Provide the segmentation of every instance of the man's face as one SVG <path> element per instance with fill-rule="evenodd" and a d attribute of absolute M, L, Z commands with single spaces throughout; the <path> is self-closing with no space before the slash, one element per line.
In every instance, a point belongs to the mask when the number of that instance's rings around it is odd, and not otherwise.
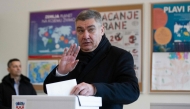
<path fill-rule="evenodd" d="M 9 68 L 8 66 L 8 70 L 11 76 L 15 77 L 16 76 L 20 76 L 21 74 L 21 65 L 20 61 L 13 61 L 12 63 L 11 61 Z"/>
<path fill-rule="evenodd" d="M 84 21 L 79 20 L 79 21 L 76 22 L 76 31 L 78 39 L 79 44 L 82 51 L 85 52 L 91 52 L 95 50 L 99 44 L 101 40 L 102 36 L 104 33 L 104 27 L 95 21 L 93 17 L 92 19 L 88 19 Z"/>

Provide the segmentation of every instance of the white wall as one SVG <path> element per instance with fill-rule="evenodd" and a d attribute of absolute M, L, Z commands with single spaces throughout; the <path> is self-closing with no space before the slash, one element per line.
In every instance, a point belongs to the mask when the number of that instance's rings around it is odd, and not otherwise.
<path fill-rule="evenodd" d="M 150 93 L 149 88 L 150 90 L 150 48 L 150 3 L 163 2 L 167 2 L 182 1 L 180 0 L 125 0 L 0 0 L 0 79 L 2 79 L 4 75 L 8 74 L 7 70 L 7 61 L 11 58 L 15 57 L 20 59 L 22 63 L 23 74 L 26 74 L 26 69 L 28 49 L 28 43 L 29 21 L 29 12 L 49 10 L 73 9 L 78 8 L 92 7 L 107 6 L 133 4 L 139 4 L 139 3 L 144 5 L 144 12 L 143 45 L 143 65 L 142 63 L 143 71 L 143 91 L 140 96 L 140 97 L 136 102 L 129 105 L 125 105 L 124 109 L 150 109 L 150 102 L 155 103 L 155 102 L 162 103 L 190 103 L 190 94 L 188 93 Z M 41 91 L 39 94 L 43 94 Z M 190 0 L 185 0 L 188 1 Z"/>

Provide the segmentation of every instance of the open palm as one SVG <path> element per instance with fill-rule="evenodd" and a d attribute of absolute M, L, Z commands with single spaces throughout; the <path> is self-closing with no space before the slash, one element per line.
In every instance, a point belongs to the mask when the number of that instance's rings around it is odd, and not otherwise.
<path fill-rule="evenodd" d="M 68 48 L 65 48 L 64 52 L 61 58 L 58 68 L 58 72 L 62 74 L 66 74 L 74 69 L 77 64 L 79 60 L 76 60 L 76 58 L 80 49 L 80 46 L 76 47 L 78 46 L 75 44 L 71 44 L 70 49 L 69 47 L 69 51 Z"/>

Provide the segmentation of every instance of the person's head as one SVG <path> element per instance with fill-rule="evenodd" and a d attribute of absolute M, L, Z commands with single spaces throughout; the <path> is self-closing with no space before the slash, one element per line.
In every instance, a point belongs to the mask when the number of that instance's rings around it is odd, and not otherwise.
<path fill-rule="evenodd" d="M 78 39 L 79 45 L 82 51 L 85 52 L 91 52 L 95 50 L 98 46 L 101 40 L 104 33 L 104 27 L 103 27 L 100 13 L 94 10 L 85 10 L 81 12 L 80 12 L 76 18 L 75 25 L 76 23 L 76 32 Z"/>
<path fill-rule="evenodd" d="M 7 69 L 11 76 L 12 77 L 16 77 L 21 75 L 21 63 L 19 59 L 15 58 L 11 59 L 10 59 L 7 64 L 8 68 Z"/>

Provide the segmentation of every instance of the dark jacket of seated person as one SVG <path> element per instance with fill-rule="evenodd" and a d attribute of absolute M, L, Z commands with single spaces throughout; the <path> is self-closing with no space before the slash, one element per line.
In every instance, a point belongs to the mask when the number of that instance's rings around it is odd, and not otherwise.
<path fill-rule="evenodd" d="M 10 60 L 9 60 L 8 64 L 8 68 L 9 74 L 5 76 L 0 84 L 0 109 L 11 109 L 12 107 L 12 95 L 38 95 L 33 87 L 33 86 L 30 82 L 29 78 L 21 74 L 21 65 L 19 60 L 15 58 Z"/>

